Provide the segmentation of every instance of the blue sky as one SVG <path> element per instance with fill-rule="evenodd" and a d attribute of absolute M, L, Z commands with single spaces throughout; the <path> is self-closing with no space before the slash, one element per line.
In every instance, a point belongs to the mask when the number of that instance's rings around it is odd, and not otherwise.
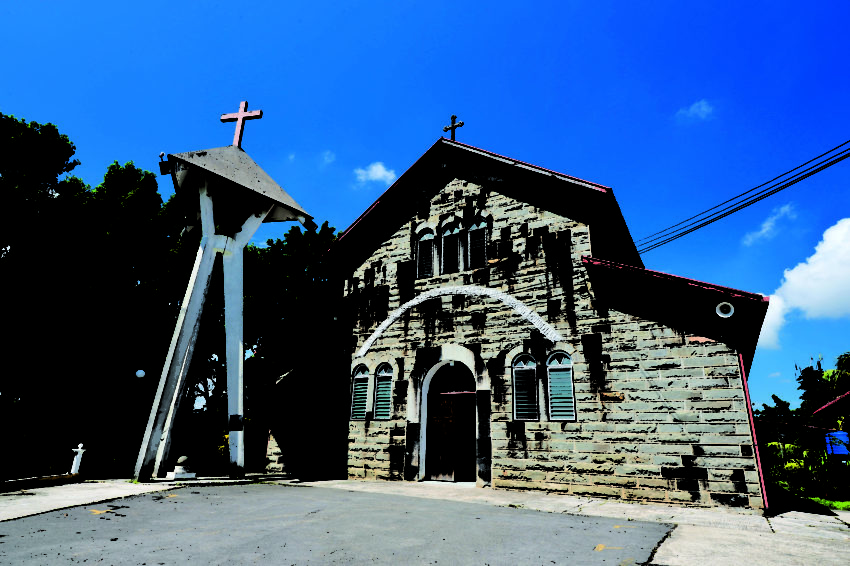
<path fill-rule="evenodd" d="M 32 2 L 0 3 L 0 111 L 40 122 L 53 122 L 75 142 L 82 165 L 73 172 L 94 187 L 114 159 L 156 171 L 159 154 L 229 145 L 234 125 L 219 123 L 221 113 L 235 112 L 241 99 L 264 111 L 264 119 L 247 123 L 242 147 L 310 213 L 342 230 L 434 142 L 453 113 L 467 124 L 457 132 L 459 141 L 613 187 L 633 237 L 643 237 L 759 184 L 850 138 L 850 87 L 846 35 L 850 6 L 847 2 L 641 2 L 540 2 L 523 9 L 515 2 L 249 2 Z M 794 368 L 821 354 L 828 368 L 850 345 L 850 159 L 726 219 L 642 256 L 648 268 L 765 294 L 778 294 L 749 378 L 753 401 L 762 404 L 774 393 L 798 405 Z M 282 236 L 288 225 L 265 225 L 257 240 Z M 172 192 L 168 178 L 159 178 L 164 197 Z"/>

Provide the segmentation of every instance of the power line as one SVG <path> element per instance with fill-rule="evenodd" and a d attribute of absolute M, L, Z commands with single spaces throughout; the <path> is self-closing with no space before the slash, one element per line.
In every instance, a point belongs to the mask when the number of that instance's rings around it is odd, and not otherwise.
<path fill-rule="evenodd" d="M 834 152 L 845 145 L 850 144 L 850 139 L 824 153 L 766 182 L 699 213 L 678 223 L 636 241 L 642 247 L 638 252 L 642 254 L 681 237 L 751 205 L 841 161 L 850 156 L 850 148 L 846 149 L 786 178 L 789 174 L 802 168 Z M 708 213 L 735 201 L 740 201 L 711 214 Z M 744 196 L 760 189 L 757 193 L 740 200 Z M 771 185 L 776 180 L 785 179 Z"/>

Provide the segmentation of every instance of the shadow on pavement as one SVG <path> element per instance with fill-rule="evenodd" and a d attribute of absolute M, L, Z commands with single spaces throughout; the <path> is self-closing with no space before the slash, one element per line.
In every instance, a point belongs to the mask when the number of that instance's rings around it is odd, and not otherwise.
<path fill-rule="evenodd" d="M 769 498 L 769 506 L 768 510 L 765 514 L 766 517 L 772 517 L 789 512 L 799 512 L 829 516 L 836 516 L 831 509 L 812 500 L 796 495 L 777 485 L 768 485 L 766 490 Z"/>

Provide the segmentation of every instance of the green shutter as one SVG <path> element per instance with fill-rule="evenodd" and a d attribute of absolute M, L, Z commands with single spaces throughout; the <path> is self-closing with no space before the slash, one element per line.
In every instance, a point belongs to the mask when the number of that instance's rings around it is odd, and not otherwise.
<path fill-rule="evenodd" d="M 536 387 L 536 369 L 533 367 L 527 368 L 515 367 L 513 372 L 514 412 L 515 420 L 538 420 L 537 388 Z"/>
<path fill-rule="evenodd" d="M 570 367 L 549 367 L 549 374 L 550 406 L 550 420 L 575 420 L 576 416 L 575 411 L 575 401 L 573 387 L 572 376 Z"/>
<path fill-rule="evenodd" d="M 353 388 L 351 416 L 352 419 L 365 419 L 368 385 L 368 378 L 365 379 L 355 379 Z"/>
<path fill-rule="evenodd" d="M 378 377 L 376 382 L 375 393 L 374 419 L 389 419 L 391 415 L 392 403 L 391 389 L 392 385 L 392 377 L 386 378 Z"/>

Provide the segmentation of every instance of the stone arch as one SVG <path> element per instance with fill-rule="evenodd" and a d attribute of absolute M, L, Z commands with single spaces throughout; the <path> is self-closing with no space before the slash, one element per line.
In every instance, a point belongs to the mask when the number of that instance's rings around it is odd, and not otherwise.
<path fill-rule="evenodd" d="M 471 285 L 454 286 L 440 287 L 426 292 L 405 303 L 388 316 L 376 329 L 365 342 L 357 353 L 355 357 L 363 357 L 373 344 L 389 326 L 397 320 L 408 310 L 428 300 L 439 296 L 459 294 L 473 296 L 484 296 L 498 300 L 509 307 L 520 316 L 526 320 L 541 332 L 545 338 L 552 342 L 566 342 L 560 332 L 546 322 L 534 311 L 512 296 L 499 290 L 490 288 Z"/>
<path fill-rule="evenodd" d="M 440 369 L 449 364 L 459 363 L 465 366 L 469 371 L 477 388 L 480 388 L 478 376 L 475 369 L 475 354 L 466 347 L 456 344 L 446 344 L 441 347 L 441 353 L 438 362 L 433 365 L 424 376 L 420 390 L 421 400 L 418 404 L 422 407 L 418 412 L 418 420 L 420 424 L 419 437 L 419 469 L 417 479 L 421 481 L 426 477 L 427 426 L 428 396 L 432 379 Z M 476 414 L 476 429 L 478 429 L 478 420 L 480 416 Z"/>

